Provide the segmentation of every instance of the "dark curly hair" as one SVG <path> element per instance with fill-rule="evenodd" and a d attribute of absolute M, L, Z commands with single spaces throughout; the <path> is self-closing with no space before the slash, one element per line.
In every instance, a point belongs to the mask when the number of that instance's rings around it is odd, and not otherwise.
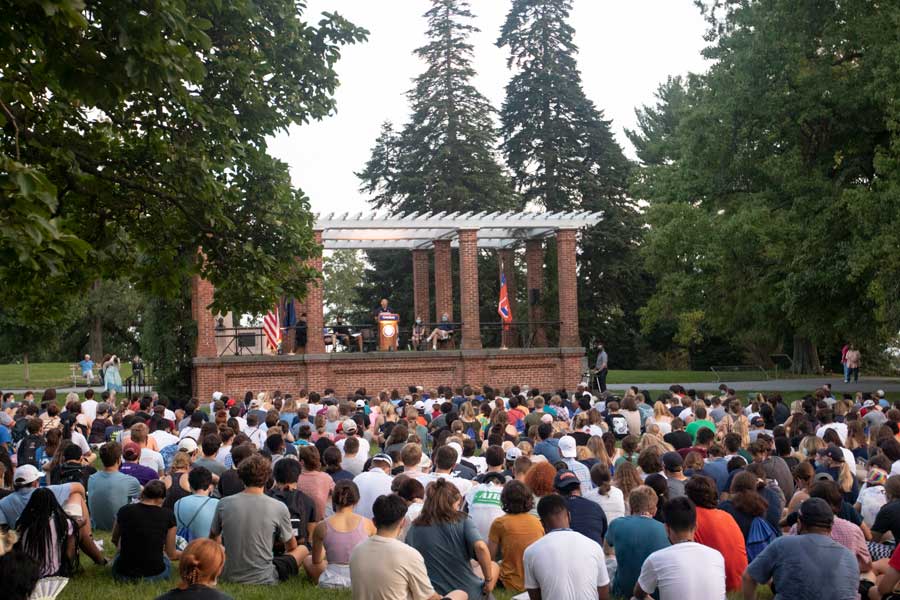
<path fill-rule="evenodd" d="M 510 514 L 519 514 L 526 513 L 532 510 L 534 504 L 532 491 L 523 483 L 517 480 L 513 480 L 506 483 L 501 493 L 501 506 L 504 512 Z"/>
<path fill-rule="evenodd" d="M 696 506 L 704 508 L 716 508 L 718 503 L 718 490 L 715 481 L 706 475 L 694 474 L 685 485 L 685 492 L 687 496 Z"/>
<path fill-rule="evenodd" d="M 335 512 L 339 511 L 340 509 L 356 505 L 360 499 L 360 495 L 358 487 L 353 481 L 347 480 L 343 480 L 336 483 L 332 493 L 332 505 Z"/>

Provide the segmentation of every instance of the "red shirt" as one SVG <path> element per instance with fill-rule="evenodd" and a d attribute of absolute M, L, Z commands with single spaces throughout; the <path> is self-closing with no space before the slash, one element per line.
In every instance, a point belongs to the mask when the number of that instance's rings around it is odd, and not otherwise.
<path fill-rule="evenodd" d="M 508 424 L 511 425 L 516 425 L 517 423 L 525 418 L 525 414 L 517 408 L 513 408 L 515 409 L 511 409 L 507 412 Z"/>
<path fill-rule="evenodd" d="M 748 564 L 744 537 L 740 528 L 732 516 L 723 510 L 698 507 L 696 508 L 697 516 L 697 527 L 694 538 L 696 542 L 712 548 L 720 552 L 724 558 L 726 575 L 726 590 L 730 592 L 741 588 L 741 578 Z"/>

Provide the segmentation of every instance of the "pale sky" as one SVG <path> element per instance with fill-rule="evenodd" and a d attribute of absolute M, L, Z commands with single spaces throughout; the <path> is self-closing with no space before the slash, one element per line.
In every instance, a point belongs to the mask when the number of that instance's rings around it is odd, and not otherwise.
<path fill-rule="evenodd" d="M 367 42 L 344 48 L 343 55 L 336 67 L 341 83 L 336 93 L 337 113 L 321 121 L 294 128 L 270 141 L 269 153 L 289 163 L 293 183 L 309 195 L 314 212 L 356 212 L 368 210 L 365 196 L 359 192 L 359 179 L 353 174 L 363 168 L 383 121 L 390 120 L 400 129 L 410 115 L 405 93 L 411 86 L 411 79 L 423 71 L 423 64 L 411 52 L 426 42 L 424 13 L 431 4 L 426 0 L 309 0 L 305 18 L 315 23 L 323 10 L 336 12 L 370 31 Z M 707 64 L 699 54 L 704 45 L 705 23 L 692 0 L 575 0 L 570 22 L 575 27 L 579 64 L 586 94 L 611 121 L 616 138 L 630 157 L 634 155 L 623 129 L 635 127 L 634 107 L 652 103 L 655 90 L 668 76 L 703 71 Z M 504 97 L 504 87 L 512 74 L 506 67 L 506 51 L 494 45 L 511 2 L 504 0 L 470 0 L 475 25 L 482 30 L 471 37 L 474 48 L 475 87 L 499 110 Z"/>

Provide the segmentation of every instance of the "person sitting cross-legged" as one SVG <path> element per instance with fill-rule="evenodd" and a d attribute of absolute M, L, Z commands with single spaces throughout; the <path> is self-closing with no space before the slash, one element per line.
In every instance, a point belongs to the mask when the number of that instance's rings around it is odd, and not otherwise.
<path fill-rule="evenodd" d="M 524 584 L 531 600 L 579 600 L 590 598 L 605 600 L 609 599 L 609 577 L 602 547 L 596 542 L 570 529 L 569 509 L 565 499 L 557 494 L 548 494 L 539 501 L 537 509 L 546 534 L 527 548 L 524 553 Z M 574 557 L 568 560 L 564 557 Z"/>
<path fill-rule="evenodd" d="M 633 592 L 634 599 L 643 600 L 649 597 L 653 592 L 658 591 L 660 600 L 682 600 L 686 599 L 725 600 L 726 594 L 725 561 L 718 551 L 694 541 L 697 524 L 697 515 L 694 503 L 686 496 L 679 496 L 667 502 L 664 508 L 666 533 L 672 545 L 655 551 L 645 559 Z"/>
<path fill-rule="evenodd" d="M 272 474 L 271 461 L 259 454 L 253 454 L 239 463 L 238 474 L 245 487 L 243 491 L 220 500 L 210 529 L 210 537 L 214 540 L 223 542 L 226 550 L 226 559 L 223 574 L 223 580 L 237 583 L 260 584 L 273 584 L 296 575 L 308 552 L 307 548 L 298 545 L 292 527 L 290 512 L 285 504 L 264 494 L 265 487 Z M 280 540 L 284 545 L 284 553 L 275 557 L 272 544 Z"/>
<path fill-rule="evenodd" d="M 655 551 L 670 545 L 666 532 L 665 526 L 654 518 L 657 511 L 658 496 L 653 489 L 644 484 L 634 489 L 629 496 L 630 515 L 615 520 L 610 524 L 606 539 L 606 546 L 615 552 L 617 565 L 611 591 L 618 596 L 629 597 L 637 581 L 643 564 L 647 557 Z"/>
<path fill-rule="evenodd" d="M 435 592 L 429 579 L 424 559 L 418 551 L 398 540 L 398 536 L 402 530 L 408 508 L 406 502 L 396 494 L 378 496 L 373 505 L 374 522 L 376 533 L 355 547 L 350 556 L 350 570 L 352 600 L 466 600 L 470 597 L 464 591 L 452 590 L 442 595 Z M 385 564 L 392 567 L 386 569 Z"/>
<path fill-rule="evenodd" d="M 122 581 L 163 581 L 169 578 L 172 560 L 179 560 L 181 553 L 176 547 L 176 520 L 172 511 L 162 506 L 166 493 L 165 485 L 160 480 L 153 480 L 146 485 L 141 494 L 141 502 L 134 504 L 128 504 L 119 509 L 113 529 L 111 540 L 117 547 L 119 552 L 113 562 L 112 569 L 114 579 Z"/>

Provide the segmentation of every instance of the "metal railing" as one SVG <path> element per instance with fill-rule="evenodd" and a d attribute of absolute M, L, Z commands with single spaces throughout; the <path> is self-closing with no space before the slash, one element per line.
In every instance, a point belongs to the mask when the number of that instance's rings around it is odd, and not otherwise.
<path fill-rule="evenodd" d="M 560 321 L 514 321 L 508 324 L 498 322 L 481 322 L 479 330 L 483 348 L 533 348 L 558 346 Z M 377 326 L 371 323 L 365 324 L 333 323 L 325 326 L 322 334 L 327 352 L 365 352 L 376 351 L 378 346 Z M 219 327 L 215 330 L 215 340 L 218 356 L 262 355 L 268 352 L 265 332 L 261 326 Z M 414 325 L 400 326 L 398 350 L 405 351 L 428 350 L 432 344 L 425 339 L 438 327 L 450 325 L 451 331 L 450 339 L 438 341 L 438 349 L 455 349 L 460 347 L 463 323 L 459 321 L 447 322 L 430 322 L 420 324 L 423 332 L 418 344 L 413 344 Z M 282 348 L 293 349 L 297 330 L 308 329 L 302 326 L 282 327 L 283 342 Z"/>

